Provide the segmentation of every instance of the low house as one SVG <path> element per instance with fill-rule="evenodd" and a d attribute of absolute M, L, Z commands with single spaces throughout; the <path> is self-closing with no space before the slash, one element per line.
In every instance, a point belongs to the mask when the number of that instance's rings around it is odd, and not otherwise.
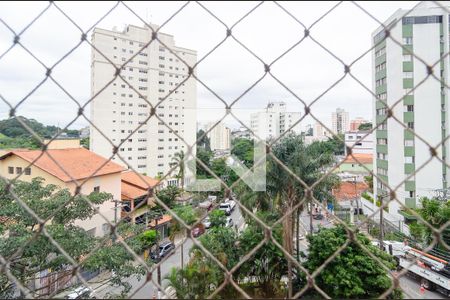
<path fill-rule="evenodd" d="M 45 180 L 45 184 L 54 184 L 62 188 L 67 188 L 73 195 L 78 184 L 81 185 L 81 193 L 87 195 L 93 192 L 107 192 L 113 195 L 114 200 L 120 199 L 121 191 L 121 173 L 124 169 L 116 163 L 108 161 L 104 158 L 84 148 L 68 148 L 66 149 L 49 149 L 44 153 L 40 150 L 26 150 L 22 149 L 9 151 L 0 156 L 0 175 L 5 178 L 10 179 L 16 178 L 19 174 L 18 180 L 29 181 L 36 177 L 41 177 Z M 105 218 L 112 223 L 114 220 L 114 201 L 107 201 L 98 207 L 99 211 L 104 217 L 98 214 L 89 219 L 83 220 L 76 220 L 73 224 L 81 227 L 93 235 L 98 236 L 102 236 L 110 230 Z"/>
<path fill-rule="evenodd" d="M 363 154 L 359 153 L 355 153 L 352 155 L 347 155 L 342 163 L 334 172 L 346 172 L 354 174 L 369 175 L 373 168 L 373 155 L 364 153 Z"/>
<path fill-rule="evenodd" d="M 169 237 L 169 228 L 172 220 L 172 216 L 168 214 L 165 214 L 156 219 L 151 220 L 148 224 L 149 229 L 154 229 L 158 230 L 160 235 L 160 239 L 164 239 Z"/>
<path fill-rule="evenodd" d="M 369 186 L 365 182 L 349 181 L 342 181 L 339 186 L 339 187 L 332 189 L 332 194 L 335 198 L 339 206 L 343 208 L 354 208 L 354 209 L 363 207 L 361 201 L 361 194 L 369 189 Z"/>
<path fill-rule="evenodd" d="M 121 195 L 122 205 L 121 218 L 125 218 L 126 221 L 135 223 L 137 224 L 146 222 L 146 214 L 151 207 L 154 206 L 154 198 L 153 198 L 155 190 L 159 187 L 159 181 L 150 177 L 131 171 L 126 171 L 121 174 Z M 143 205 L 142 202 L 146 202 Z"/>

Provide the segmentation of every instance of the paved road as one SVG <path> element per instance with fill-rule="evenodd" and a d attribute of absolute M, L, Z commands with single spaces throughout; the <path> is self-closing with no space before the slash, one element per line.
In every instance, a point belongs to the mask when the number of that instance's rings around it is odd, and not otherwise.
<path fill-rule="evenodd" d="M 422 299 L 446 299 L 446 297 L 442 294 L 435 291 L 431 291 L 425 290 L 424 294 L 421 294 L 419 289 L 420 289 L 419 281 L 417 281 L 414 279 L 407 276 L 404 276 L 399 279 L 401 288 L 410 295 L 403 294 L 405 298 Z"/>
<path fill-rule="evenodd" d="M 132 287 L 128 295 L 135 299 L 151 299 L 157 290 L 156 286 L 151 282 L 145 284 L 145 277 L 139 280 L 135 277 L 133 277 L 128 280 Z M 161 269 L 162 287 L 165 283 L 164 277 L 169 274 L 172 268 L 177 267 L 181 267 L 181 246 L 161 264 Z M 230 216 L 233 220 L 234 224 L 238 226 L 238 228 L 242 228 L 244 224 L 244 219 L 241 214 L 238 206 L 237 205 Z M 189 251 L 192 247 L 193 243 L 191 239 L 187 239 L 183 245 L 183 249 L 184 265 L 189 261 Z M 102 288 L 95 291 L 100 296 L 104 297 L 107 292 L 112 293 L 120 293 L 122 288 L 113 288 L 107 285 Z M 155 281 L 158 279 L 155 271 L 154 277 Z"/>

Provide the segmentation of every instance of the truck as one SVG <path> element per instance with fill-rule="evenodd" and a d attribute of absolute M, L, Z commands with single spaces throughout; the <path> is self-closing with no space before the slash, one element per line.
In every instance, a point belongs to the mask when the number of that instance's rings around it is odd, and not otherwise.
<path fill-rule="evenodd" d="M 409 276 L 419 281 L 424 288 L 428 290 L 435 290 L 443 294 L 447 297 L 450 297 L 450 266 L 448 260 L 441 258 L 411 247 L 403 243 L 394 241 L 383 241 L 384 251 L 394 256 L 397 260 L 399 269 L 407 269 Z M 375 245 L 379 245 L 379 242 L 371 242 Z"/>
<path fill-rule="evenodd" d="M 227 216 L 229 216 L 234 209 L 236 204 L 235 201 L 227 199 L 226 198 L 225 202 L 220 204 L 219 209 L 220 210 L 224 211 Z"/>

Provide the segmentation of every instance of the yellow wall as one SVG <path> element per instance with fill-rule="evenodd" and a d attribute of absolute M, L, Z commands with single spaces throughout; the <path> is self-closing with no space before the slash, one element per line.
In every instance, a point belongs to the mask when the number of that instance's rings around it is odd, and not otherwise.
<path fill-rule="evenodd" d="M 83 183 L 81 191 L 82 194 L 90 194 L 96 186 L 100 186 L 100 192 L 107 192 L 113 194 L 113 200 L 121 200 L 121 172 L 112 174 L 97 176 L 89 179 Z M 106 218 L 111 224 L 114 220 L 114 201 L 107 201 L 98 207 L 99 210 L 103 217 L 99 214 L 93 216 L 92 218 L 84 220 L 76 220 L 74 224 L 81 227 L 86 230 L 90 230 L 95 228 L 95 236 L 101 236 L 105 233 L 103 229 L 103 224 L 107 223 Z M 23 181 L 30 182 L 35 177 L 41 177 L 45 179 L 45 184 L 54 184 L 62 188 L 68 188 L 71 193 L 74 193 L 76 186 L 75 182 L 65 182 L 46 172 L 35 166 L 30 166 L 31 170 L 31 174 L 29 175 L 22 174 L 18 179 Z M 15 155 L 12 155 L 0 161 L 0 175 L 5 178 L 11 179 L 16 177 L 16 167 L 22 167 L 23 171 L 29 164 L 29 162 Z M 14 167 L 14 174 L 8 174 L 8 166 Z M 120 218 L 120 213 L 121 209 L 119 205 L 117 209 L 117 217 Z M 77 182 L 80 184 L 83 182 Z"/>
<path fill-rule="evenodd" d="M 55 139 L 57 140 L 53 140 L 48 146 L 48 149 L 57 149 L 76 148 L 80 148 L 80 139 Z M 46 144 L 50 141 L 49 139 L 45 139 L 44 142 Z"/>
<path fill-rule="evenodd" d="M 22 172 L 24 172 L 24 169 L 29 166 L 29 162 L 15 155 L 12 155 L 0 161 L 0 175 L 5 178 L 12 179 L 16 177 L 17 175 L 16 171 L 16 167 L 22 167 Z M 18 179 L 23 181 L 30 182 L 32 178 L 37 177 L 41 177 L 45 179 L 46 184 L 55 184 L 65 189 L 66 185 L 63 181 L 35 166 L 30 166 L 31 172 L 30 176 L 23 173 Z M 8 166 L 14 167 L 14 174 L 8 174 Z"/>

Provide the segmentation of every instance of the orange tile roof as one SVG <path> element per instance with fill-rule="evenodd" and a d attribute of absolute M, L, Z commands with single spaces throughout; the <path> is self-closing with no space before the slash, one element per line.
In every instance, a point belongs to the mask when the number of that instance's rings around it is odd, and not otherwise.
<path fill-rule="evenodd" d="M 110 161 L 104 164 L 108 160 L 84 148 L 68 148 L 66 149 L 50 149 L 43 153 L 41 150 L 18 150 L 10 151 L 2 156 L 1 155 L 0 160 L 4 159 L 9 156 L 15 155 L 31 163 L 32 161 L 35 166 L 65 182 L 73 181 L 73 179 L 77 180 L 120 172 L 124 170 L 124 168 L 115 163 Z M 61 166 L 60 167 L 51 159 L 53 158 Z M 61 167 L 65 170 L 65 173 L 61 168 Z M 66 172 L 70 175 L 69 177 Z"/>
<path fill-rule="evenodd" d="M 363 164 L 372 164 L 373 162 L 373 155 L 371 154 L 366 154 L 354 153 L 353 156 L 349 155 L 345 158 L 344 163 L 354 163 L 358 164 L 358 161 Z M 358 160 L 357 162 L 355 159 L 355 158 Z"/>
<path fill-rule="evenodd" d="M 152 178 L 151 177 L 136 173 L 137 172 L 131 171 L 126 171 L 121 174 L 121 178 L 122 182 L 125 182 L 129 184 L 146 190 L 150 187 L 154 187 L 159 184 L 160 181 Z"/>
<path fill-rule="evenodd" d="M 167 214 L 166 214 L 162 216 L 162 219 L 158 220 L 158 225 L 166 223 L 171 221 L 172 220 L 172 216 Z M 149 222 L 148 226 L 151 227 L 155 227 L 156 223 L 156 221 L 155 220 L 151 220 L 153 221 Z"/>
<path fill-rule="evenodd" d="M 333 193 L 332 191 L 333 196 L 335 196 L 336 200 L 340 201 L 357 198 L 360 194 L 367 190 L 368 190 L 369 186 L 364 182 L 357 182 L 356 185 L 356 191 L 355 188 L 355 184 L 352 182 L 342 181 L 338 189 L 333 189 Z"/>
<path fill-rule="evenodd" d="M 137 187 L 133 185 L 131 185 L 126 182 L 122 181 L 121 184 L 121 190 L 122 200 L 129 200 L 138 198 L 144 196 L 148 194 L 148 190 Z"/>

